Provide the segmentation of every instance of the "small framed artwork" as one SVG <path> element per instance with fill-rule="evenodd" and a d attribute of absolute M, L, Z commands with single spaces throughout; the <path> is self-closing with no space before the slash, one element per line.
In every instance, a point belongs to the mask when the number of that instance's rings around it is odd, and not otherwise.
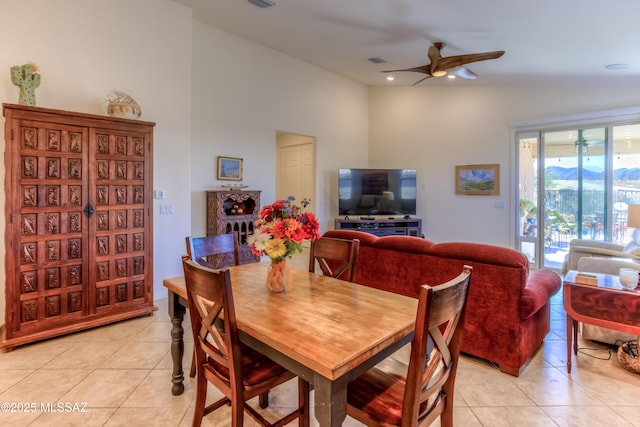
<path fill-rule="evenodd" d="M 241 181 L 243 172 L 243 159 L 237 158 L 218 156 L 217 161 L 217 179 L 220 180 Z"/>
<path fill-rule="evenodd" d="M 485 164 L 481 165 L 457 165 L 455 168 L 455 194 L 464 195 L 499 195 L 500 189 L 499 164 Z"/>

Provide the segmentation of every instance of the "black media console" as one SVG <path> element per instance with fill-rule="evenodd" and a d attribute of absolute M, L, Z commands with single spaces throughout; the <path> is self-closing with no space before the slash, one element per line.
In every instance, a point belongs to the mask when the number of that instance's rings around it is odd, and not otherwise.
<path fill-rule="evenodd" d="M 366 232 L 379 236 L 398 235 L 407 235 L 411 236 L 422 237 L 422 220 L 418 218 L 398 219 L 382 219 L 358 217 L 344 217 L 335 219 L 335 229 L 348 229 Z"/>

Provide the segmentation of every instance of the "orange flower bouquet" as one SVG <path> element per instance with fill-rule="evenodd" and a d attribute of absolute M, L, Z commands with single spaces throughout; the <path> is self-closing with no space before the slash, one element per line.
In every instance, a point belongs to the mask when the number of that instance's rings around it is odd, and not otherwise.
<path fill-rule="evenodd" d="M 278 292 L 286 290 L 287 284 L 290 290 L 293 285 L 289 279 L 290 274 L 286 266 L 286 259 L 291 257 L 296 253 L 302 252 L 302 241 L 307 240 L 315 241 L 319 236 L 319 222 L 313 213 L 303 211 L 309 203 L 308 199 L 303 199 L 299 206 L 294 203 L 296 197 L 290 196 L 286 199 L 276 201 L 272 204 L 265 206 L 259 211 L 258 218 L 255 222 L 256 229 L 253 235 L 249 236 L 248 241 L 254 254 L 261 256 L 267 256 L 272 260 L 266 286 L 273 291 Z"/>

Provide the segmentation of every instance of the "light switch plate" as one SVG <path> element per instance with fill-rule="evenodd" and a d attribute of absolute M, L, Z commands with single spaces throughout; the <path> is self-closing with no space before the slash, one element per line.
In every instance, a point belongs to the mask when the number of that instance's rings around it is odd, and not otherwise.
<path fill-rule="evenodd" d="M 174 205 L 172 204 L 168 204 L 170 205 L 160 205 L 160 213 L 161 215 L 168 214 L 174 214 Z"/>

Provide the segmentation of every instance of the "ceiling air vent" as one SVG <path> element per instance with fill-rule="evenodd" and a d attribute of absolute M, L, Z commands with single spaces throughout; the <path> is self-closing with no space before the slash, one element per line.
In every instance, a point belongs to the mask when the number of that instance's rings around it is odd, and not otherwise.
<path fill-rule="evenodd" d="M 371 57 L 373 58 L 368 58 L 368 62 L 369 61 L 375 64 L 385 63 L 387 62 L 383 59 L 378 57 Z"/>
<path fill-rule="evenodd" d="M 250 3 L 261 8 L 267 8 L 272 6 L 276 4 L 274 1 L 270 0 L 248 0 L 249 2 Z"/>

